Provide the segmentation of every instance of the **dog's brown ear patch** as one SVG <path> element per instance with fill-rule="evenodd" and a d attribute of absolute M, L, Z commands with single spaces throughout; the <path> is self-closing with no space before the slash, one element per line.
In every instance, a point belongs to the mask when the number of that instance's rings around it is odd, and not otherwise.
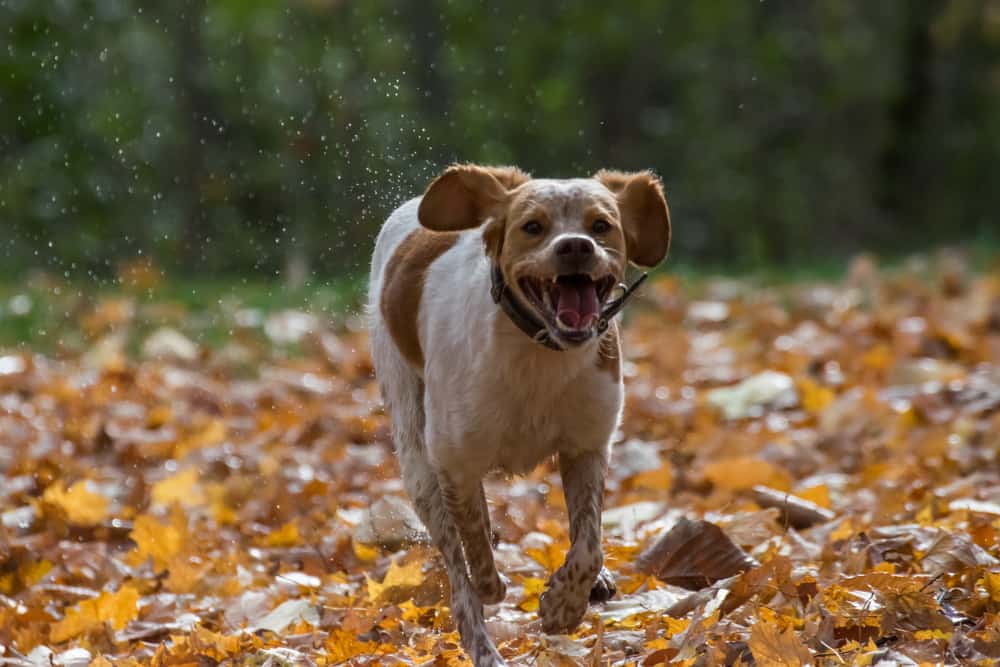
<path fill-rule="evenodd" d="M 425 193 L 418 209 L 418 219 L 422 226 L 434 231 L 459 231 L 476 227 L 483 223 L 485 219 L 496 214 L 506 199 L 508 191 L 531 179 L 528 175 L 513 167 L 485 167 L 477 165 L 456 165 L 450 167 L 433 181 Z"/>
<path fill-rule="evenodd" d="M 650 171 L 630 173 L 602 170 L 594 177 L 616 195 L 626 238 L 627 259 L 640 266 L 651 267 L 663 260 L 669 248 L 671 235 L 669 210 L 664 195 L 660 179 Z"/>
<path fill-rule="evenodd" d="M 418 316 L 427 270 L 432 263 L 458 241 L 458 233 L 435 233 L 418 227 L 400 243 L 386 267 L 381 294 L 380 309 L 388 331 L 405 359 L 415 367 L 422 370 L 424 365 L 424 358 L 418 335 Z"/>
<path fill-rule="evenodd" d="M 517 167 L 509 166 L 486 166 L 481 168 L 486 170 L 498 180 L 508 191 L 516 188 L 531 180 L 531 176 Z"/>

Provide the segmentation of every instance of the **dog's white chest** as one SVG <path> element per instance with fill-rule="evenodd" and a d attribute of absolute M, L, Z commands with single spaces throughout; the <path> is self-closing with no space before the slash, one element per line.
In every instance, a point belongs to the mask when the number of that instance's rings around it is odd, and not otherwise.
<path fill-rule="evenodd" d="M 524 474 L 558 451 L 600 450 L 606 447 L 619 419 L 623 396 L 620 383 L 597 369 L 581 369 L 562 363 L 562 353 L 546 352 L 543 358 L 550 362 L 530 364 L 502 360 L 480 363 L 476 372 L 448 383 L 445 396 L 430 394 L 427 399 L 433 404 L 440 398 L 448 403 L 448 408 L 441 410 L 434 407 L 427 413 L 431 430 L 428 446 L 431 454 L 442 466 L 471 475 L 482 475 L 493 469 L 515 474 Z"/>

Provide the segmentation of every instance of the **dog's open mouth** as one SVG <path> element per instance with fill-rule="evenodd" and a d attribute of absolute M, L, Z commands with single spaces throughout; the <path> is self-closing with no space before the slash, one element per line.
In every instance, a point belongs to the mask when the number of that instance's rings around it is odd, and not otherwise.
<path fill-rule="evenodd" d="M 604 303 L 616 282 L 612 274 L 596 280 L 585 274 L 572 274 L 546 279 L 531 277 L 524 277 L 519 280 L 520 287 L 550 326 L 563 338 L 571 342 L 582 342 L 590 338 Z"/>

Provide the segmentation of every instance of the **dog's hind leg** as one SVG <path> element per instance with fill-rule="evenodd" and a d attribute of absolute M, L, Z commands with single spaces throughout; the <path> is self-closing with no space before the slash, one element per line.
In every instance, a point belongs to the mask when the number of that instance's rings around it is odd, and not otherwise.
<path fill-rule="evenodd" d="M 452 616 L 459 630 L 463 647 L 469 655 L 476 667 L 497 667 L 505 664 L 488 634 L 485 623 L 482 603 L 470 580 L 463 551 L 461 536 L 452 515 L 447 508 L 435 473 L 422 452 L 409 445 L 400 447 L 399 453 L 404 482 L 411 497 L 418 515 L 426 526 L 435 544 L 442 554 L 452 591 L 451 602 Z"/>
<path fill-rule="evenodd" d="M 428 530 L 435 545 L 442 554 L 451 588 L 451 613 L 460 633 L 462 644 L 476 667 L 499 667 L 505 664 L 488 634 L 484 620 L 483 605 L 470 580 L 462 547 L 461 535 L 445 504 L 436 473 L 427 459 L 424 441 L 423 383 L 410 369 L 397 369 L 391 387 L 386 382 L 382 388 L 393 420 L 393 435 L 404 483 L 418 515 Z"/>
<path fill-rule="evenodd" d="M 571 546 L 563 566 L 553 574 L 540 601 L 539 611 L 544 632 L 551 633 L 573 630 L 580 622 L 585 613 L 596 583 L 604 585 L 605 599 L 614 594 L 614 583 L 603 568 L 603 556 L 601 542 L 601 517 L 606 459 L 603 452 L 588 452 L 574 455 L 559 454 L 559 464 L 569 516 Z M 598 582 L 599 577 L 605 580 Z"/>
<path fill-rule="evenodd" d="M 446 474 L 440 474 L 439 482 L 447 508 L 460 533 L 473 585 L 484 603 L 493 604 L 502 601 L 506 594 L 506 585 L 496 568 L 493 554 L 488 509 L 482 484 L 479 479 L 456 482 Z"/>

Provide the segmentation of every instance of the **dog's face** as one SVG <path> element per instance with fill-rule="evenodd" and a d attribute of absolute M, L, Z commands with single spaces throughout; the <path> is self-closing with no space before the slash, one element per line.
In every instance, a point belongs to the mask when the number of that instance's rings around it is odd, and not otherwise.
<path fill-rule="evenodd" d="M 498 262 L 510 286 L 521 300 L 530 306 L 561 343 L 575 344 L 583 342 L 592 336 L 603 305 L 616 285 L 623 280 L 626 264 L 626 245 L 615 195 L 594 179 L 554 180 L 540 179 L 528 181 L 511 192 L 504 216 L 492 220 L 486 230 L 487 248 Z"/>
<path fill-rule="evenodd" d="M 436 231 L 454 231 L 486 224 L 484 232 L 485 251 L 500 267 L 510 290 L 544 322 L 551 337 L 564 347 L 579 345 L 593 338 L 601 311 L 624 276 L 628 261 L 647 267 L 657 264 L 666 254 L 670 236 L 669 214 L 658 179 L 646 171 L 635 174 L 602 171 L 590 179 L 532 179 L 518 170 L 465 165 L 450 168 L 430 185 L 417 213 L 422 225 Z"/>

